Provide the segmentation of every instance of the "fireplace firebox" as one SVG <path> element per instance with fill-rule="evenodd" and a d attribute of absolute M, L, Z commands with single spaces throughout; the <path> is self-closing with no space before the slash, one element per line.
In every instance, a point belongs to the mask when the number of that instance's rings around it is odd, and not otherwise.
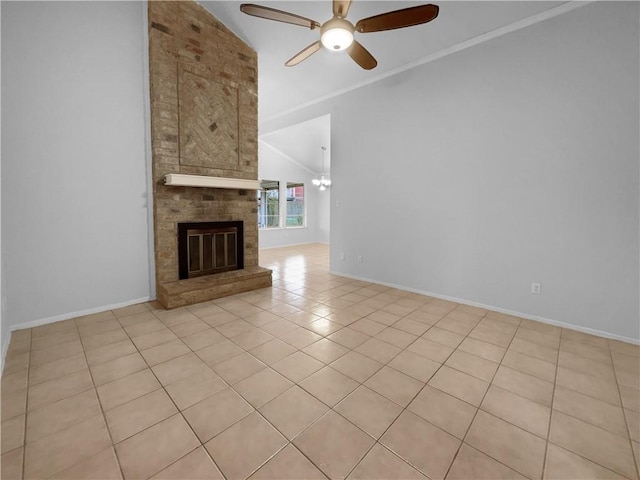
<path fill-rule="evenodd" d="M 185 279 L 240 269 L 244 269 L 244 252 L 243 221 L 216 221 L 210 222 L 178 223 L 179 279 Z"/>

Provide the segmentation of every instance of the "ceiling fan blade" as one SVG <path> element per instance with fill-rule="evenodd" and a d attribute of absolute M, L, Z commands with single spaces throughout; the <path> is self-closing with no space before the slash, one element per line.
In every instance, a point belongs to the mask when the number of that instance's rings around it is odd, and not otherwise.
<path fill-rule="evenodd" d="M 350 57 L 360 66 L 364 69 L 369 70 L 373 69 L 377 66 L 377 62 L 375 58 L 358 42 L 354 40 L 352 44 L 347 50 Z"/>
<path fill-rule="evenodd" d="M 342 18 L 346 17 L 350 8 L 351 0 L 333 0 L 333 12 L 334 16 L 338 16 Z"/>
<path fill-rule="evenodd" d="M 426 23 L 434 19 L 438 16 L 439 9 L 438 5 L 428 4 L 389 12 L 359 20 L 355 26 L 355 30 L 361 33 L 375 32 L 402 28 Z"/>
<path fill-rule="evenodd" d="M 243 13 L 261 18 L 302 26 L 312 29 L 319 28 L 321 24 L 313 20 L 294 14 L 268 7 L 252 4 L 241 4 L 240 9 Z"/>
<path fill-rule="evenodd" d="M 316 52 L 321 48 L 321 44 L 319 40 L 306 47 L 286 62 L 285 65 L 289 67 L 294 66 L 298 64 Z"/>

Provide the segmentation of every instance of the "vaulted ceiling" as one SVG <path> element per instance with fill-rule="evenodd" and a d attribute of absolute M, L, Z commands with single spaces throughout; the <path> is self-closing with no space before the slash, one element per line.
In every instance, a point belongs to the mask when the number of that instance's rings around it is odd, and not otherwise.
<path fill-rule="evenodd" d="M 440 8 L 438 17 L 430 23 L 407 28 L 375 33 L 355 34 L 356 39 L 375 56 L 379 65 L 371 71 L 363 70 L 344 52 L 332 52 L 322 49 L 295 67 L 286 67 L 284 63 L 303 48 L 319 39 L 320 31 L 245 15 L 240 10 L 240 4 L 249 2 L 294 13 L 323 23 L 332 17 L 332 0 L 271 1 L 267 0 L 223 1 L 200 0 L 201 4 L 256 51 L 259 59 L 259 115 L 261 123 L 301 107 L 372 82 L 416 65 L 424 63 L 494 37 L 499 33 L 518 29 L 574 7 L 579 2 L 537 1 L 446 1 L 436 0 L 414 1 L 385 1 L 353 0 L 347 18 L 354 24 L 360 19 L 390 11 L 428 3 L 437 4 Z M 261 140 L 311 171 L 318 173 L 322 170 L 322 145 L 327 147 L 324 170 L 328 173 L 330 169 L 330 118 L 326 116 L 261 136 Z"/>
<path fill-rule="evenodd" d="M 330 115 L 327 114 L 277 131 L 268 133 L 260 136 L 260 140 L 266 143 L 305 168 L 317 174 L 330 172 L 331 150 Z M 323 160 L 322 146 L 326 147 Z"/>
<path fill-rule="evenodd" d="M 369 71 L 363 70 L 349 58 L 345 52 L 330 52 L 322 49 L 295 67 L 285 67 L 284 63 L 303 48 L 319 39 L 319 30 L 256 18 L 242 13 L 239 8 L 242 1 L 200 1 L 203 6 L 259 53 L 259 116 L 263 121 L 315 100 L 364 83 L 434 57 L 472 39 L 539 14 L 568 2 L 528 1 L 451 1 L 429 0 L 423 2 L 407 1 L 381 1 L 353 0 L 347 19 L 354 23 L 359 19 L 386 12 L 426 3 L 434 3 L 440 6 L 439 16 L 430 23 L 407 28 L 375 33 L 356 34 L 356 39 L 376 57 L 379 66 Z M 317 1 L 279 1 L 245 0 L 250 2 L 298 14 L 322 23 L 332 17 L 332 4 L 331 0 Z"/>

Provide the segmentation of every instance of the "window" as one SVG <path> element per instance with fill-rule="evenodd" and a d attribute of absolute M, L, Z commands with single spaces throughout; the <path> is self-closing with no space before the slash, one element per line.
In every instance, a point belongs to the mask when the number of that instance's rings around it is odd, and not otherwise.
<path fill-rule="evenodd" d="M 270 228 L 279 227 L 280 223 L 280 209 L 279 204 L 280 200 L 279 189 L 279 182 L 271 180 L 262 180 L 260 186 L 262 187 L 258 191 L 258 222 L 259 228 Z"/>
<path fill-rule="evenodd" d="M 301 227 L 305 225 L 305 215 L 304 192 L 304 183 L 291 183 L 287 182 L 286 198 L 287 202 L 286 219 L 286 227 Z"/>

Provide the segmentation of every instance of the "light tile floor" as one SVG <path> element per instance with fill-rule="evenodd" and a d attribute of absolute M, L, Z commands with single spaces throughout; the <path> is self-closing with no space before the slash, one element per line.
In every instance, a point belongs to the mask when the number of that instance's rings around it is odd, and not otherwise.
<path fill-rule="evenodd" d="M 637 478 L 640 446 L 640 352 L 637 346 L 329 274 L 327 246 L 309 246 L 261 251 L 261 264 L 274 269 L 274 287 L 167 312 L 151 302 L 13 333 L 2 378 L 2 478 L 72 478 L 238 479 L 315 478 L 548 479 Z"/>

